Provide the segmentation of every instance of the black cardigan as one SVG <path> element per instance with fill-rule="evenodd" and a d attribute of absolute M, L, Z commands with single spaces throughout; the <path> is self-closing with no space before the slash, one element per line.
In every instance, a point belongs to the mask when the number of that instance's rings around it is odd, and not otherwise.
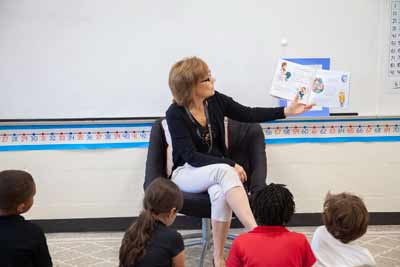
<path fill-rule="evenodd" d="M 196 127 L 190 119 L 184 108 L 175 103 L 171 104 L 166 113 L 166 119 L 172 140 L 174 169 L 185 164 L 186 162 L 195 167 L 200 167 L 212 164 L 223 163 L 234 166 L 235 162 L 230 159 L 225 145 L 225 136 L 224 117 L 243 122 L 261 122 L 284 118 L 284 107 L 274 108 L 252 108 L 244 106 L 236 102 L 230 97 L 215 91 L 215 94 L 207 99 L 209 116 L 212 128 L 218 130 L 217 142 L 223 150 L 223 157 L 218 157 L 205 153 L 198 152 L 202 141 L 196 133 Z"/>

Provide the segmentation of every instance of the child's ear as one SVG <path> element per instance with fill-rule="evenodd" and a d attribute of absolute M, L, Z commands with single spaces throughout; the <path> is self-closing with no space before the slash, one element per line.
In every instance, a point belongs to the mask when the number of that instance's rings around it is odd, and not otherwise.
<path fill-rule="evenodd" d="M 26 207 L 25 203 L 22 203 L 18 205 L 16 210 L 18 214 L 24 213 L 26 208 Z"/>
<path fill-rule="evenodd" d="M 170 215 L 174 215 L 177 211 L 177 209 L 175 207 L 170 210 Z"/>

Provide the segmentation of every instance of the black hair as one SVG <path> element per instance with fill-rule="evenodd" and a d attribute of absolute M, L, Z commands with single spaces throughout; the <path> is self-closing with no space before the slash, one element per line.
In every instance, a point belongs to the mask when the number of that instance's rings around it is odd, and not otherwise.
<path fill-rule="evenodd" d="M 14 212 L 20 204 L 24 203 L 34 192 L 35 188 L 35 184 L 32 176 L 27 172 L 20 170 L 5 170 L 0 172 L 0 210 L 7 212 Z"/>
<path fill-rule="evenodd" d="M 292 193 L 287 189 L 285 185 L 271 183 L 262 189 L 253 194 L 251 201 L 252 210 L 258 225 L 283 225 L 287 224 L 290 220 L 295 211 L 295 205 Z"/>

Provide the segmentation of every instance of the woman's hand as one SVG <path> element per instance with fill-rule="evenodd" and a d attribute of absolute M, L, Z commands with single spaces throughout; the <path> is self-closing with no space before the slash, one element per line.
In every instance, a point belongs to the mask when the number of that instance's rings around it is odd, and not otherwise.
<path fill-rule="evenodd" d="M 242 183 L 245 183 L 243 182 L 247 181 L 247 175 L 245 171 L 242 166 L 238 165 L 240 164 L 235 164 L 234 168 L 236 172 L 237 172 Z"/>
<path fill-rule="evenodd" d="M 299 115 L 305 112 L 310 110 L 315 104 L 306 105 L 301 103 L 299 103 L 299 95 L 296 95 L 296 96 L 293 102 L 291 102 L 289 106 L 285 107 L 284 112 L 284 113 L 286 117 L 290 116 Z"/>

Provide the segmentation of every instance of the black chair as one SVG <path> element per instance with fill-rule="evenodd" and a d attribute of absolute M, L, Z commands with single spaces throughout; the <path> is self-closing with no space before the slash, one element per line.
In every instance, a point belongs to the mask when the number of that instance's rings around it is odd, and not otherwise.
<path fill-rule="evenodd" d="M 266 158 L 264 136 L 262 129 L 259 124 L 253 123 L 243 123 L 228 119 L 226 139 L 228 140 L 228 150 L 231 158 L 245 169 L 248 176 L 248 180 L 244 185 L 249 195 L 254 192 L 262 188 L 266 185 Z M 202 218 L 202 229 L 201 233 L 188 234 L 183 236 L 185 243 L 185 247 L 200 245 L 202 246 L 202 251 L 199 266 L 202 267 L 205 255 L 211 244 L 211 206 L 208 193 L 191 193 L 183 192 L 184 198 L 184 204 L 180 213 L 193 217 Z M 162 123 L 162 119 L 158 119 L 152 126 L 146 162 L 144 189 L 157 177 L 168 177 L 167 169 L 167 151 L 168 145 Z M 233 240 L 236 235 L 229 234 L 228 239 Z"/>

